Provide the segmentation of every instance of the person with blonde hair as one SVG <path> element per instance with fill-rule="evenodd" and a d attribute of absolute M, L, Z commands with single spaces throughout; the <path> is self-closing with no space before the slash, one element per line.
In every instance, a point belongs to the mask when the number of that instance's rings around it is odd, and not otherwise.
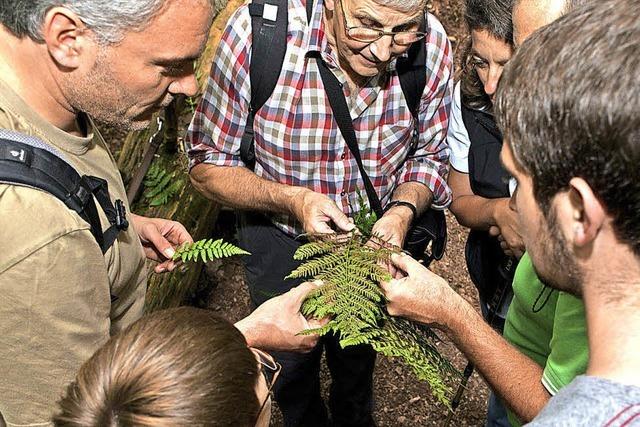
<path fill-rule="evenodd" d="M 210 311 L 188 307 L 182 307 L 153 313 L 142 318 L 108 341 L 82 366 L 75 380 L 68 387 L 66 394 L 59 403 L 60 411 L 53 418 L 54 425 L 59 427 L 122 426 L 232 426 L 247 427 L 257 425 L 268 425 L 270 414 L 269 389 L 260 369 L 264 367 L 276 372 L 278 367 L 266 353 L 249 348 L 243 336 L 232 324 Z"/>

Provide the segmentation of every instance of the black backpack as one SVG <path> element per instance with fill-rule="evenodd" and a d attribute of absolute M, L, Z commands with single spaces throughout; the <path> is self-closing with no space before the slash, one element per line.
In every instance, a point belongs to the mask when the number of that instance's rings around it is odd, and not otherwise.
<path fill-rule="evenodd" d="M 12 131 L 0 129 L 0 182 L 30 187 L 44 191 L 56 197 L 88 223 L 92 234 L 103 254 L 112 246 L 120 231 L 126 230 L 128 225 L 124 203 L 117 199 L 113 205 L 109 196 L 107 180 L 93 176 L 81 175 L 64 159 L 64 155 L 50 145 L 35 137 Z M 105 213 L 111 226 L 103 232 L 94 197 Z"/>
<path fill-rule="evenodd" d="M 244 133 L 241 140 L 240 155 L 243 162 L 252 171 L 255 165 L 254 129 L 255 115 L 271 95 L 276 85 L 282 69 L 287 47 L 288 13 L 288 0 L 254 0 L 248 5 L 252 27 L 252 50 L 250 62 L 251 102 Z M 434 259 L 441 259 L 444 253 L 447 238 L 445 217 L 443 211 L 428 209 L 421 217 L 416 219 L 406 238 L 405 249 L 428 265 Z M 398 57 L 396 66 L 402 90 L 408 106 L 413 115 L 416 126 L 413 131 L 412 150 L 415 150 L 418 140 L 418 117 L 420 100 L 426 84 L 426 44 L 424 38 L 408 48 L 407 57 Z M 383 212 L 377 197 L 370 187 L 366 190 L 373 209 L 380 218 Z M 306 0 L 307 23 L 312 20 L 313 0 Z M 427 255 L 423 252 L 431 242 L 431 253 Z M 426 18 L 419 30 L 426 31 Z"/>

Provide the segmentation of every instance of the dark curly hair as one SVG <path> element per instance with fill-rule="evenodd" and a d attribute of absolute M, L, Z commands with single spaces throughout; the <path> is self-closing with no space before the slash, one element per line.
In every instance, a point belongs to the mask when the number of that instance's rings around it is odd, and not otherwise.
<path fill-rule="evenodd" d="M 486 30 L 493 36 L 509 45 L 513 44 L 512 10 L 513 0 L 465 0 L 465 20 L 469 32 L 476 30 Z M 490 98 L 486 93 L 475 68 L 471 63 L 471 40 L 469 39 L 462 52 L 462 70 L 460 79 L 462 103 L 469 108 L 480 109 L 492 109 L 492 104 Z"/>
<path fill-rule="evenodd" d="M 532 178 L 534 197 L 548 220 L 554 196 L 568 189 L 572 178 L 579 177 L 588 183 L 612 220 L 616 236 L 640 258 L 640 114 L 640 89 L 637 83 L 640 79 L 640 23 L 637 0 L 602 0 L 589 2 L 550 25 L 539 30 L 523 43 L 514 57 L 505 68 L 496 96 L 495 114 L 506 140 L 511 146 L 517 165 Z"/>

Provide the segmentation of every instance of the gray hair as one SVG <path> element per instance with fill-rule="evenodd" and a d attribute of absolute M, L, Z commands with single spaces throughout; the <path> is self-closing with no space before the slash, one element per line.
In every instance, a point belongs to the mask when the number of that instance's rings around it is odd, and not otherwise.
<path fill-rule="evenodd" d="M 96 35 L 99 42 L 107 44 L 119 42 L 126 31 L 142 31 L 168 0 L 0 0 L 0 22 L 17 37 L 28 37 L 36 41 L 43 41 L 41 29 L 44 17 L 51 8 L 59 6 L 65 7 L 77 14 L 80 18 Z M 211 4 L 216 6 L 224 1 L 209 0 Z M 221 6 L 214 7 L 216 13 Z"/>
<path fill-rule="evenodd" d="M 427 0 L 373 0 L 377 3 L 399 11 L 406 12 L 421 10 L 426 10 Z"/>

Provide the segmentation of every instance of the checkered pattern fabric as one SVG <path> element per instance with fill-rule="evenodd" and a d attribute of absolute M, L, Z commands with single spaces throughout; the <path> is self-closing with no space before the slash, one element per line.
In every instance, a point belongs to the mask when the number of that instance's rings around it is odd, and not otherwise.
<path fill-rule="evenodd" d="M 419 120 L 419 141 L 416 152 L 410 153 L 414 118 L 406 104 L 395 67 L 395 61 L 391 62 L 387 72 L 372 78 L 360 89 L 351 93 L 344 74 L 337 66 L 337 56 L 328 44 L 323 25 L 323 0 L 319 0 L 315 7 L 311 24 L 307 24 L 305 7 L 301 0 L 290 0 L 287 53 L 277 86 L 263 107 L 258 112 L 254 121 L 256 162 L 255 173 L 262 178 L 289 185 L 306 187 L 330 196 L 347 215 L 353 215 L 357 205 L 357 188 L 365 195 L 364 185 L 355 160 L 349 150 L 334 119 L 315 60 L 308 57 L 309 52 L 318 52 L 343 85 L 365 168 L 384 206 L 398 185 L 411 181 L 423 182 L 434 193 L 434 207 L 445 208 L 451 201 L 451 192 L 446 183 L 449 152 L 446 137 L 452 92 L 452 53 L 445 31 L 435 17 L 428 15 L 426 86 L 421 98 Z M 203 162 L 223 166 L 243 166 L 240 156 L 240 143 L 249 109 L 251 92 L 249 73 L 252 34 L 250 16 L 246 4 L 231 17 L 214 58 L 208 85 L 188 131 L 187 144 L 191 167 Z M 272 220 L 282 229 L 290 234 L 301 233 L 300 225 L 292 216 L 272 215 Z"/>

